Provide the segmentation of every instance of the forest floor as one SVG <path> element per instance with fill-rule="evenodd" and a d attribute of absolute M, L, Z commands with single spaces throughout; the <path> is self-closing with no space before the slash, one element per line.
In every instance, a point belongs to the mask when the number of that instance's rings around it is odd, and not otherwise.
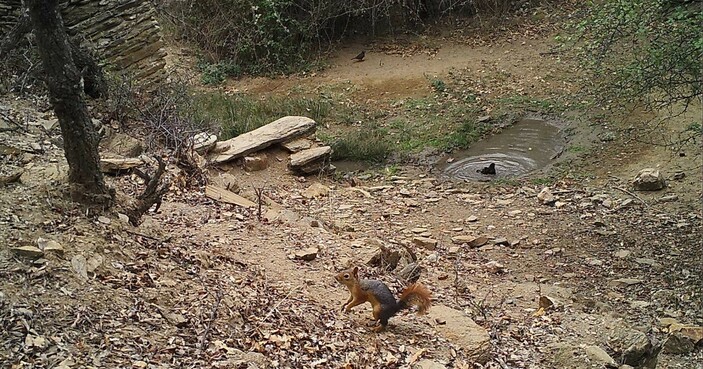
<path fill-rule="evenodd" d="M 559 179 L 541 184 L 545 170 L 510 182 L 455 182 L 424 166 L 375 167 L 355 174 L 354 186 L 341 177 L 300 177 L 287 170 L 288 153 L 278 148 L 267 149 L 268 169 L 245 172 L 238 163 L 207 169 L 210 183 L 236 187 L 241 195 L 256 202 L 255 188 L 264 188 L 267 199 L 260 220 L 256 209 L 247 209 L 207 199 L 202 188 L 181 188 L 175 180 L 159 211 L 148 213 L 139 228 L 126 224 L 119 214 L 87 212 L 65 198 L 67 168 L 56 127 L 45 129 L 52 116 L 33 103 L 9 98 L 0 101 L 0 112 L 23 125 L 0 132 L 4 174 L 23 169 L 22 177 L 0 189 L 0 286 L 0 366 L 15 368 L 131 367 L 136 368 L 199 367 L 228 368 L 280 367 L 357 368 L 453 367 L 460 368 L 598 368 L 651 359 L 665 340 L 656 368 L 703 368 L 703 351 L 686 346 L 686 340 L 666 339 L 678 324 L 700 333 L 703 322 L 703 252 L 701 233 L 701 149 L 694 142 L 674 152 L 622 134 L 600 141 L 602 129 L 579 121 L 570 125 L 569 145 L 580 148 L 561 158 Z M 433 93 L 427 75 L 441 78 L 460 68 L 484 83 L 487 95 L 509 91 L 567 93 L 574 89 L 560 60 L 550 56 L 552 33 L 506 33 L 498 40 L 435 36 L 390 42 L 361 42 L 341 49 L 324 71 L 302 76 L 246 79 L 230 83 L 224 89 L 262 96 L 341 85 L 349 87 L 348 100 L 381 105 Z M 393 273 L 366 265 L 381 246 L 408 251 L 423 269 L 420 281 L 432 291 L 434 308 L 428 316 L 402 314 L 392 319 L 388 331 L 374 334 L 366 325 L 371 311 L 366 304 L 345 315 L 338 310 L 349 295 L 333 276 L 348 265 L 359 265 L 363 276 L 382 279 L 396 292 L 402 286 Z M 658 168 L 669 184 L 661 191 L 633 192 L 630 182 L 642 168 Z M 138 176 L 107 177 L 111 186 L 129 195 L 141 191 Z M 39 244 L 45 251 L 26 258 L 14 248 Z M 537 196 L 547 186 L 557 202 L 543 205 Z M 350 61 L 360 49 L 367 49 L 366 62 Z M 689 117 L 700 116 L 701 106 L 693 106 Z M 485 238 L 472 247 L 456 236 L 469 240 Z M 670 134 L 668 126 L 649 138 Z M 299 260 L 295 254 L 310 254 L 313 260 Z M 497 70 L 508 80 L 493 79 Z"/>

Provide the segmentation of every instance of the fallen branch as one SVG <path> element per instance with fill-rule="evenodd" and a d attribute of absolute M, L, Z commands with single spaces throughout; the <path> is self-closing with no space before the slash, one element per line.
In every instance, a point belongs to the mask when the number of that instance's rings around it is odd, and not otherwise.
<path fill-rule="evenodd" d="M 161 239 L 157 237 L 151 236 L 138 232 L 127 229 L 125 231 L 130 234 L 141 237 L 149 239 L 156 241 L 160 243 L 164 243 L 170 241 L 171 237 L 169 237 L 165 239 Z"/>
<path fill-rule="evenodd" d="M 282 303 L 288 300 L 289 298 L 293 293 L 298 291 L 299 287 L 298 287 L 291 289 L 285 297 L 273 306 L 271 308 L 266 315 L 261 321 L 261 323 L 264 323 Z"/>
<path fill-rule="evenodd" d="M 139 226 L 141 217 L 156 203 L 155 211 L 158 211 L 161 205 L 163 195 L 167 193 L 169 188 L 169 181 L 162 181 L 162 177 L 165 172 L 166 163 L 159 156 L 154 157 L 158 163 L 158 167 L 152 177 L 136 168 L 133 171 L 146 182 L 146 187 L 143 193 L 139 195 L 133 205 L 125 210 L 125 214 L 128 216 L 130 224 L 134 226 Z"/>
<path fill-rule="evenodd" d="M 204 350 L 207 346 L 209 335 L 212 327 L 217 317 L 217 311 L 221 302 L 223 295 L 222 289 L 220 288 L 216 291 L 215 302 L 211 311 L 210 318 L 208 322 L 205 330 L 200 338 L 199 343 L 199 349 Z"/>
<path fill-rule="evenodd" d="M 645 207 L 649 208 L 649 205 L 641 198 L 632 192 L 620 187 L 616 186 L 612 187 L 623 192 L 633 197 L 641 202 Z"/>

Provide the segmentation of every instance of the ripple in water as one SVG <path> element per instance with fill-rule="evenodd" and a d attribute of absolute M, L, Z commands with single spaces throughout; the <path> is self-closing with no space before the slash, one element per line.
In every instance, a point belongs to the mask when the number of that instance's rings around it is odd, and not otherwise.
<path fill-rule="evenodd" d="M 496 178 L 506 178 L 518 176 L 546 166 L 563 150 L 564 140 L 558 127 L 538 119 L 523 119 L 514 125 L 503 130 L 498 134 L 489 137 L 472 145 L 468 150 L 457 152 L 452 156 L 456 159 L 451 163 L 444 165 L 442 169 L 443 176 L 466 180 L 490 180 Z M 495 163 L 496 175 L 486 175 L 479 172 L 482 168 L 489 166 L 491 163 Z"/>

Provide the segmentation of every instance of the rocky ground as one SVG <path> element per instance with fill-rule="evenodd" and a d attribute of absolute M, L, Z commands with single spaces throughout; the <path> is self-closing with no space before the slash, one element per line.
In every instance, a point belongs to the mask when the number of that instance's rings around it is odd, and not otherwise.
<path fill-rule="evenodd" d="M 362 367 L 476 367 L 560 367 L 583 368 L 640 364 L 658 355 L 659 368 L 700 368 L 701 350 L 692 346 L 701 331 L 701 217 L 699 205 L 670 206 L 673 197 L 632 191 L 626 179 L 612 175 L 608 186 L 592 186 L 565 179 L 548 187 L 549 194 L 539 185 L 452 183 L 419 168 L 403 168 L 392 174 L 382 170 L 362 172 L 352 180 L 295 176 L 286 169 L 287 152 L 276 148 L 266 151 L 268 169 L 248 173 L 235 164 L 210 170 L 210 183 L 237 189 L 245 197 L 255 200 L 254 188 L 264 188 L 265 204 L 261 212 L 211 200 L 200 191 L 174 188 L 161 208 L 137 228 L 128 225 L 118 213 L 86 213 L 64 197 L 66 167 L 55 128 L 45 129 L 53 117 L 4 105 L 5 116 L 25 117 L 25 127 L 2 133 L 4 172 L 23 169 L 19 181 L 6 184 L 1 194 L 3 247 L 0 254 L 3 362 L 11 367 Z M 400 286 L 397 276 L 403 263 L 415 259 L 422 268 L 421 280 L 433 293 L 433 308 L 428 316 L 404 315 L 394 318 L 387 333 L 375 334 L 366 325 L 371 311 L 360 307 L 348 316 L 338 311 L 347 294 L 332 276 L 348 264 L 361 265 L 363 275 L 384 280 L 396 291 Z M 367 265 L 381 247 L 400 254 L 400 265 L 394 272 Z M 140 190 L 137 176 L 110 177 L 111 185 L 128 194 Z M 671 183 L 699 179 L 692 173 Z"/>
<path fill-rule="evenodd" d="M 541 174 L 510 182 L 456 183 L 425 167 L 384 166 L 345 175 L 302 177 L 288 170 L 289 153 L 277 146 L 264 150 L 266 169 L 246 172 L 239 161 L 207 169 L 209 184 L 236 192 L 256 205 L 246 208 L 206 196 L 205 188 L 183 188 L 179 169 L 171 164 L 172 188 L 159 210 L 150 212 L 139 227 L 130 226 L 118 211 L 90 212 L 67 200 L 65 162 L 56 120 L 43 103 L 3 99 L 0 103 L 0 240 L 0 359 L 1 367 L 22 368 L 134 367 L 293 368 L 593 368 L 612 367 L 703 368 L 703 248 L 701 244 L 701 148 L 695 144 L 682 148 L 683 156 L 618 137 L 604 141 L 579 131 L 571 139 L 588 148 L 588 155 L 562 158 L 562 178 L 540 185 Z M 378 334 L 366 327 L 371 315 L 369 305 L 359 306 L 349 315 L 339 311 L 348 294 L 333 276 L 348 265 L 360 265 L 362 276 L 384 280 L 394 292 L 402 289 L 403 266 L 413 262 L 421 267 L 420 281 L 434 293 L 429 315 L 402 314 L 392 319 L 388 331 Z M 668 186 L 658 191 L 634 191 L 631 181 L 645 167 L 658 168 Z M 141 192 L 142 181 L 133 174 L 108 177 L 109 184 L 128 196 Z M 107 144 L 102 150 L 130 155 L 131 149 Z M 361 91 L 382 90 L 375 76 Z M 401 95 L 423 92 L 398 83 Z M 256 190 L 263 190 L 260 212 Z M 494 55 L 514 55 L 502 49 Z M 507 56 L 500 62 L 513 65 Z"/>

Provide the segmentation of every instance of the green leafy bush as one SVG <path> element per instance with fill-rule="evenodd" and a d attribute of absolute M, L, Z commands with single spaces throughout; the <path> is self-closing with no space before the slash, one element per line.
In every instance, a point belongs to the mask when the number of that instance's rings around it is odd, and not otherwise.
<path fill-rule="evenodd" d="M 591 4 L 586 17 L 575 26 L 575 35 L 572 40 L 583 41 L 580 55 L 582 63 L 591 77 L 591 94 L 600 105 L 609 106 L 618 101 L 628 103 L 642 103 L 646 109 L 655 110 L 681 103 L 687 105 L 701 97 L 703 81 L 702 71 L 703 49 L 703 15 L 699 1 L 683 0 L 609 0 Z"/>

